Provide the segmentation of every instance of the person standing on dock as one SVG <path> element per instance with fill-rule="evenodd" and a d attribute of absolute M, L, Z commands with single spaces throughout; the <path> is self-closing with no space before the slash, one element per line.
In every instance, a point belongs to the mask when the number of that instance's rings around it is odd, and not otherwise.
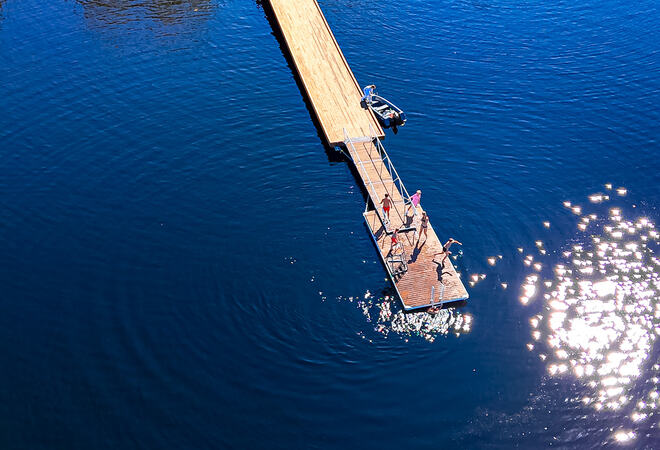
<path fill-rule="evenodd" d="M 450 246 L 454 243 L 461 245 L 463 244 L 453 238 L 451 238 L 443 245 L 442 252 L 436 253 L 434 257 L 438 255 L 444 254 L 445 255 L 441 262 L 442 266 L 443 265 L 448 256 L 452 254 L 449 250 Z"/>
<path fill-rule="evenodd" d="M 429 221 L 429 219 L 426 212 L 424 210 L 422 213 L 420 227 L 418 242 L 418 244 L 421 240 L 422 233 L 425 236 L 425 242 L 428 237 L 427 238 L 427 233 Z"/>
<path fill-rule="evenodd" d="M 421 194 L 422 194 L 421 190 L 417 190 L 415 194 L 413 194 L 410 198 L 410 204 L 406 212 L 407 217 L 411 209 L 413 209 L 413 212 L 419 204 L 421 199 Z M 414 216 L 414 211 L 413 214 Z"/>
<path fill-rule="evenodd" d="M 385 216 L 386 216 L 388 223 L 390 220 L 390 214 L 389 214 L 392 202 L 390 196 L 389 198 L 389 194 L 386 193 L 383 199 L 381 200 L 380 204 L 382 204 L 383 211 Z"/>

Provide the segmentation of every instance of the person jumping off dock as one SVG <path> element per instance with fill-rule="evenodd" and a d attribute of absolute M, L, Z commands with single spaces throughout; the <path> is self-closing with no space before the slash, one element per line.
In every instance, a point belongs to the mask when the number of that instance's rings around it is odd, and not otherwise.
<path fill-rule="evenodd" d="M 390 196 L 389 198 L 389 194 L 386 193 L 384 197 L 381 201 L 380 204 L 382 204 L 383 211 L 385 216 L 386 216 L 388 223 L 390 220 L 390 210 L 392 202 Z"/>
<path fill-rule="evenodd" d="M 419 205 L 421 198 L 421 194 L 422 194 L 421 190 L 417 190 L 415 194 L 413 194 L 410 198 L 410 204 L 406 212 L 406 216 L 408 216 L 411 209 L 414 211 L 418 205 Z"/>
<path fill-rule="evenodd" d="M 445 255 L 441 262 L 441 265 L 444 265 L 444 263 L 448 256 L 452 254 L 449 250 L 450 246 L 455 243 L 459 245 L 462 245 L 462 243 L 458 241 L 453 238 L 450 238 L 443 246 L 443 248 L 441 252 L 437 253 L 433 256 L 435 260 L 435 256 L 443 254 Z"/>

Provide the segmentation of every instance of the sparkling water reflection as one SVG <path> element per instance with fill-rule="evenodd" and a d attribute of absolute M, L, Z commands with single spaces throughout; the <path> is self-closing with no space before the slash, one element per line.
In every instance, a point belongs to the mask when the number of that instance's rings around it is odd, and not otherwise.
<path fill-rule="evenodd" d="M 617 410 L 628 406 L 633 423 L 646 420 L 659 409 L 657 385 L 660 366 L 650 359 L 654 343 L 660 333 L 660 303 L 657 296 L 660 291 L 660 260 L 654 255 L 653 246 L 657 244 L 658 234 L 653 223 L 646 218 L 625 219 L 620 208 L 610 208 L 606 219 L 600 220 L 593 214 L 582 216 L 578 223 L 579 230 L 590 233 L 586 239 L 578 238 L 569 250 L 563 252 L 562 262 L 554 265 L 552 280 L 542 280 L 541 274 L 531 274 L 526 277 L 521 289 L 520 303 L 527 304 L 542 296 L 544 310 L 530 319 L 532 341 L 528 345 L 529 351 L 539 348 L 539 356 L 545 361 L 548 373 L 552 376 L 572 376 L 584 381 L 589 393 L 580 400 L 598 410 Z M 626 429 L 615 430 L 613 439 L 618 442 L 627 442 L 635 438 L 634 432 Z M 588 198 L 593 204 L 608 200 L 603 194 L 594 194 Z M 617 188 L 617 193 L 622 196 L 627 194 L 626 188 Z M 580 208 L 565 202 L 566 208 Z"/>
<path fill-rule="evenodd" d="M 361 309 L 368 322 L 375 324 L 375 331 L 386 337 L 392 333 L 406 339 L 413 336 L 420 337 L 432 343 L 437 337 L 454 333 L 457 337 L 462 334 L 470 332 L 472 324 L 472 315 L 461 313 L 458 309 L 454 308 L 414 312 L 405 312 L 400 306 L 398 299 L 388 296 L 376 299 L 367 292 L 364 299 L 358 301 L 358 305 Z"/>
<path fill-rule="evenodd" d="M 578 222 L 591 234 L 608 216 L 611 202 L 630 203 L 644 197 L 644 211 L 657 226 L 658 194 L 657 129 L 660 99 L 657 2 L 526 2 L 523 7 L 453 2 L 444 9 L 431 2 L 398 2 L 376 8 L 356 8 L 356 2 L 319 2 L 359 83 L 374 83 L 411 114 L 404 131 L 387 139 L 387 147 L 406 182 L 421 189 L 441 235 L 458 237 L 466 246 L 460 266 L 471 297 L 465 308 L 403 315 L 396 301 L 385 306 L 386 275 L 360 218 L 364 199 L 349 165 L 325 152 L 273 21 L 257 2 L 132 0 L 0 1 L 0 110 L 2 236 L 5 249 L 0 341 L 2 345 L 1 448 L 202 448 L 345 447 L 494 448 L 597 448 L 607 439 L 640 448 L 657 448 L 657 375 L 658 340 L 626 395 L 632 398 L 624 408 L 597 410 L 579 400 L 599 392 L 571 374 L 548 376 L 538 353 L 549 354 L 544 293 L 552 291 L 553 271 L 567 241 L 589 246 Z M 521 271 L 537 277 L 536 293 L 525 307 L 518 302 Z M 541 342 L 531 340 L 528 319 L 541 311 Z M 373 293 L 369 323 L 357 305 L 369 287 Z M 593 204 L 583 195 L 599 191 L 612 199 Z M 560 204 L 578 199 L 579 217 Z M 382 433 L 383 423 L 397 423 L 397 433 Z M 334 300 L 346 293 L 360 296 L 352 302 Z M 612 185 L 594 189 L 594 180 L 612 181 Z M 533 255 L 528 267 L 519 261 Z"/>

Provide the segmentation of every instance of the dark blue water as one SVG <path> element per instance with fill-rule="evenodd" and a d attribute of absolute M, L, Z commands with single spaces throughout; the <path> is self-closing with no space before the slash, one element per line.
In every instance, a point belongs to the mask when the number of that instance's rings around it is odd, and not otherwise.
<path fill-rule="evenodd" d="M 409 123 L 384 143 L 410 189 L 423 189 L 423 201 L 441 237 L 457 237 L 465 245 L 454 263 L 469 286 L 470 302 L 434 316 L 402 313 L 361 219 L 365 199 L 349 165 L 323 146 L 267 14 L 258 2 L 226 0 L 0 1 L 0 235 L 3 248 L 0 275 L 0 445 L 3 449 L 174 448 L 526 448 L 659 447 L 660 291 L 657 230 L 660 172 L 660 9 L 655 1 L 514 2 L 510 1 L 321 1 L 321 6 L 360 84 L 372 83 L 408 112 Z"/>

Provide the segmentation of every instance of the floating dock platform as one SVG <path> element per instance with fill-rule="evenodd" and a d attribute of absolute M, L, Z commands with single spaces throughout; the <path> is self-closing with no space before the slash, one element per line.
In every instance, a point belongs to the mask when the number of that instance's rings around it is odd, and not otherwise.
<path fill-rule="evenodd" d="M 373 113 L 361 105 L 362 92 L 316 0 L 269 0 L 270 5 L 296 69 L 328 145 L 343 147 L 355 166 L 368 193 L 368 198 L 363 217 L 405 310 L 411 310 L 468 299 L 468 294 L 449 257 L 442 265 L 442 244 L 429 221 L 427 239 L 420 236 L 421 203 L 406 216 L 410 201 L 410 196 L 381 142 L 384 132 Z M 386 192 L 393 201 L 388 222 L 379 205 Z M 391 231 L 399 228 L 399 247 L 391 250 Z"/>

